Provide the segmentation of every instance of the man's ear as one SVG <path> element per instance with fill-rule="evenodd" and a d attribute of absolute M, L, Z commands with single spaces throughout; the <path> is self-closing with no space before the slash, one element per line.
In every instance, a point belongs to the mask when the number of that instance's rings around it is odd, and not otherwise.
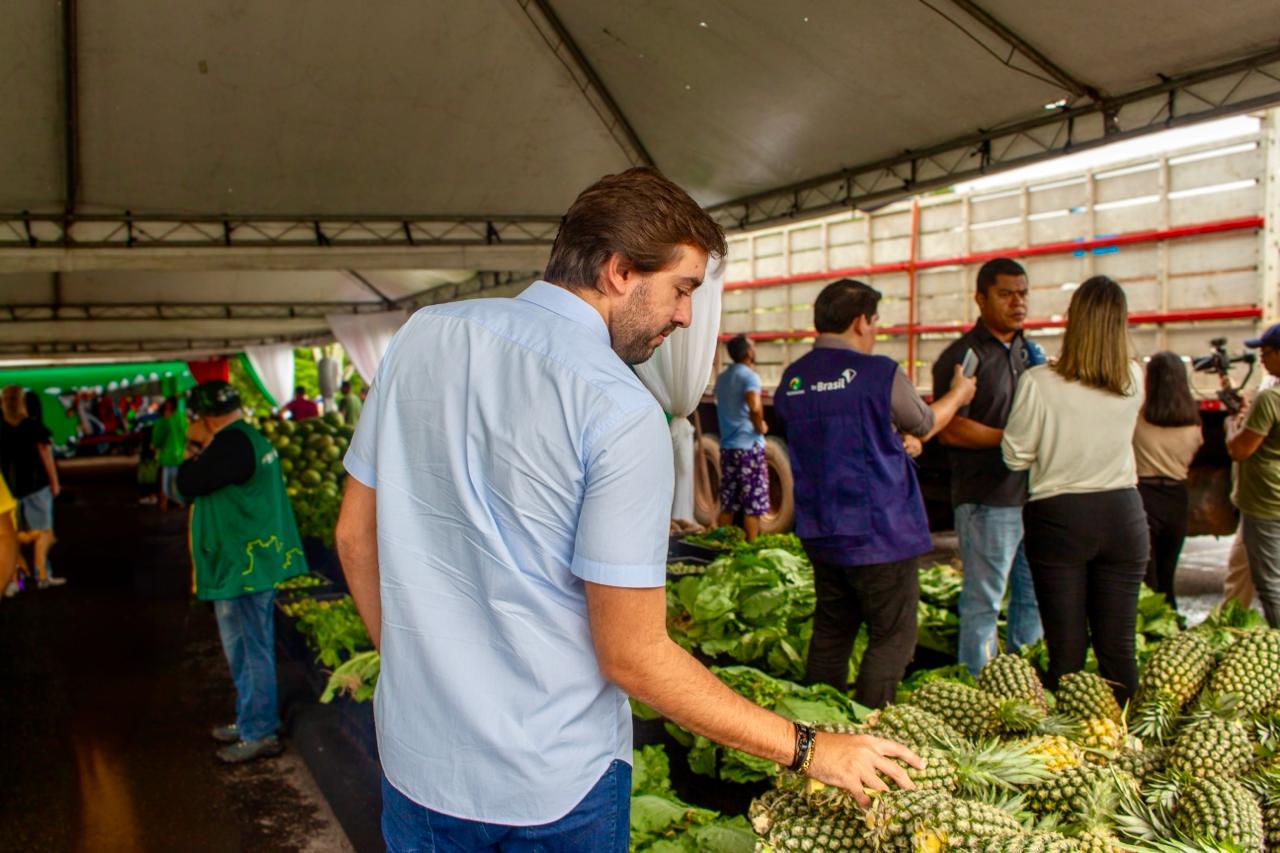
<path fill-rule="evenodd" d="M 608 258 L 602 268 L 599 285 L 605 296 L 624 296 L 628 293 L 636 278 L 636 273 L 628 261 L 620 253 L 614 252 Z"/>

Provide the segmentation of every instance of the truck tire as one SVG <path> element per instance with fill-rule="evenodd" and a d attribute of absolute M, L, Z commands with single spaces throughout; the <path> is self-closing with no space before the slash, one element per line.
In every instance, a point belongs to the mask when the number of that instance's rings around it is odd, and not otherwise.
<path fill-rule="evenodd" d="M 718 436 L 703 434 L 695 450 L 694 479 L 694 511 L 695 521 L 706 527 L 716 526 L 720 510 L 719 490 L 720 486 L 720 448 Z"/>
<path fill-rule="evenodd" d="M 766 437 L 765 457 L 769 480 L 770 498 L 770 512 L 761 518 L 761 533 L 788 533 L 793 527 L 795 514 L 794 501 L 794 484 L 787 446 L 783 440 L 773 437 Z"/>

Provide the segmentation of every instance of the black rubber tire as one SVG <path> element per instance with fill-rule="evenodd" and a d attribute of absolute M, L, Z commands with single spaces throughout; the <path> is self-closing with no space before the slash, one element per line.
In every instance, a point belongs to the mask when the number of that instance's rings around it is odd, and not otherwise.
<path fill-rule="evenodd" d="M 794 498 L 794 483 L 788 449 L 785 442 L 781 438 L 767 437 L 765 448 L 766 465 L 769 477 L 770 497 L 770 512 L 761 518 L 761 533 L 787 533 L 793 528 L 795 515 Z"/>
<path fill-rule="evenodd" d="M 703 434 L 695 450 L 694 479 L 694 520 L 705 527 L 713 527 L 717 524 L 720 511 L 719 491 L 720 481 L 720 446 L 718 436 Z M 699 456 L 705 459 L 705 465 L 700 464 Z"/>

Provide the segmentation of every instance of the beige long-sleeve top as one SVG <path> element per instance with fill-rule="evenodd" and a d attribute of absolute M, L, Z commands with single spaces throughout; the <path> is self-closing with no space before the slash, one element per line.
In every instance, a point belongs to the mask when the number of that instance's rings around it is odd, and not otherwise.
<path fill-rule="evenodd" d="M 1120 396 L 1075 382 L 1067 382 L 1047 364 L 1025 371 L 1019 382 L 1001 444 L 1003 459 L 1010 470 L 1029 470 L 1030 501 L 1038 500 L 1062 494 L 1108 491 L 1136 486 L 1137 476 L 1132 442 L 1137 419 L 1143 399 L 1144 376 L 1141 367 L 1136 362 L 1130 363 L 1131 393 Z"/>

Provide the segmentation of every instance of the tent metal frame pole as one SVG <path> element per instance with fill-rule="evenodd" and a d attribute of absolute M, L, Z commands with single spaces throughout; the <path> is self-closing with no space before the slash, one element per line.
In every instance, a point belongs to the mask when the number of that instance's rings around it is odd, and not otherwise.
<path fill-rule="evenodd" d="M 1250 57 L 1177 77 L 1099 102 L 1047 110 L 1043 116 L 994 129 L 985 129 L 932 147 L 852 167 L 801 182 L 713 205 L 707 209 L 728 230 L 742 230 L 850 209 L 875 207 L 927 190 L 1166 129 L 1273 106 L 1280 102 L 1280 47 Z M 560 215 L 509 216 L 389 215 L 197 215 L 141 213 L 78 214 L 0 211 L 0 260 L 8 251 L 30 263 L 45 250 L 108 250 L 122 256 L 133 250 L 188 249 L 231 251 L 250 249 L 396 249 L 438 247 L 550 247 L 560 224 Z"/>
<path fill-rule="evenodd" d="M 859 207 L 872 208 L 906 196 L 1154 132 L 1280 104 L 1280 48 L 1273 48 L 1247 58 L 1165 80 L 1158 84 L 1083 105 L 1046 110 L 1046 115 L 997 129 L 984 130 L 936 146 L 860 165 L 783 187 L 710 206 L 709 211 L 725 228 L 742 230 Z"/>
<path fill-rule="evenodd" d="M 64 213 L 73 217 L 78 206 L 80 148 L 79 123 L 78 13 L 76 0 L 61 0 L 63 32 L 63 122 L 64 144 Z"/>
<path fill-rule="evenodd" d="M 516 0 L 519 6 L 537 30 L 552 53 L 569 72 L 579 90 L 633 165 L 654 166 L 654 161 L 636 131 L 552 7 L 549 0 Z"/>
<path fill-rule="evenodd" d="M 971 0 L 948 0 L 1051 77 L 1068 92 L 1076 97 L 1086 97 L 1093 101 L 1103 101 L 1106 97 L 1099 89 L 1078 79 L 1024 39 L 1002 22 Z"/>

